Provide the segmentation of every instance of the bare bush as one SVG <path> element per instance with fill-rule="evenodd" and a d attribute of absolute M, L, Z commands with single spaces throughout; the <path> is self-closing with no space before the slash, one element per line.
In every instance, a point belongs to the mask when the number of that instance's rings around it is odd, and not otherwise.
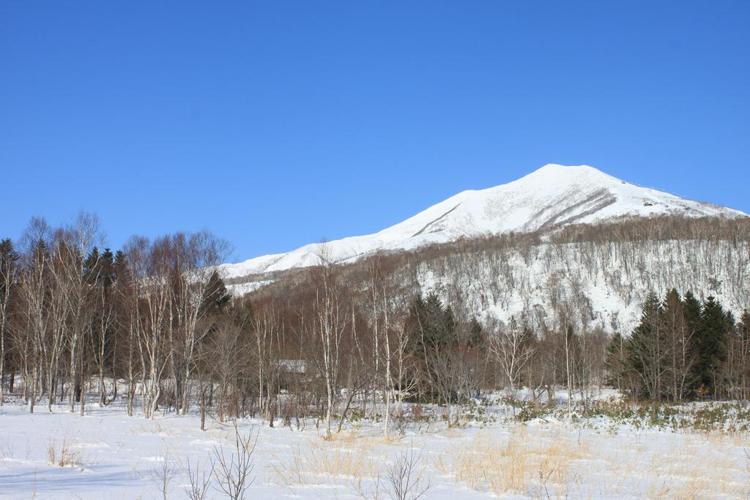
<path fill-rule="evenodd" d="M 231 499 L 236 500 L 244 499 L 246 491 L 252 484 L 255 478 L 251 476 L 254 466 L 253 454 L 257 443 L 258 434 L 251 431 L 245 435 L 240 432 L 235 420 L 233 424 L 234 432 L 234 446 L 232 450 L 225 450 L 223 446 L 214 447 L 213 454 L 212 471 L 218 485 L 217 489 Z"/>
<path fill-rule="evenodd" d="M 194 468 L 188 459 L 186 468 L 190 485 L 187 495 L 190 500 L 204 500 L 208 498 L 207 495 L 208 489 L 211 483 L 211 479 L 214 473 L 214 465 L 212 461 L 210 464 L 210 470 L 201 469 L 199 464 L 196 464 Z"/>
<path fill-rule="evenodd" d="M 401 454 L 396 458 L 395 462 L 388 467 L 385 477 L 387 491 L 392 498 L 398 500 L 415 500 L 425 496 L 430 487 L 429 481 L 425 477 L 425 472 L 420 463 L 420 458 L 412 448 L 408 451 Z"/>
<path fill-rule="evenodd" d="M 154 479 L 157 483 L 160 489 L 162 499 L 167 500 L 169 492 L 169 486 L 177 472 L 177 468 L 174 462 L 170 460 L 169 456 L 165 455 L 160 467 L 154 471 Z"/>

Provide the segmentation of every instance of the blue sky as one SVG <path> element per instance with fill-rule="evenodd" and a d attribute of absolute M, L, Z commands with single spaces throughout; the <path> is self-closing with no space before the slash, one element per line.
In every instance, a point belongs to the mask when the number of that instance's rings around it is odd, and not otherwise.
<path fill-rule="evenodd" d="M 0 183 L 3 187 L 0 236 L 18 237 L 31 215 L 44 215 L 53 225 L 67 222 L 81 209 L 98 212 L 115 249 L 134 233 L 152 236 L 176 230 L 209 229 L 234 243 L 233 261 L 290 249 L 306 243 L 381 230 L 463 189 L 488 187 L 513 180 L 546 163 L 590 164 L 629 181 L 750 212 L 750 1 L 607 2 L 456 2 L 423 1 L 363 2 L 30 2 L 10 0 L 0 3 Z"/>

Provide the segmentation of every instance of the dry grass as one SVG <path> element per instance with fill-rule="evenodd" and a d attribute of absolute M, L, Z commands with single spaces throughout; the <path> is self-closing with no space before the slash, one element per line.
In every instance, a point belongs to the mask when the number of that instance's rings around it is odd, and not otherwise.
<path fill-rule="evenodd" d="M 531 439 L 525 427 L 515 427 L 506 442 L 477 438 L 472 444 L 457 451 L 455 458 L 448 463 L 441 459 L 435 464 L 438 471 L 466 484 L 473 489 L 499 494 L 514 492 L 544 497 L 551 496 L 567 487 L 571 462 L 588 457 L 588 450 L 586 444 L 573 442 L 559 434 L 543 439 L 536 436 Z"/>
<path fill-rule="evenodd" d="M 334 434 L 328 439 L 314 438 L 300 445 L 288 456 L 272 467 L 276 483 L 289 489 L 294 493 L 294 487 L 337 483 L 346 488 L 351 488 L 352 492 L 359 497 L 376 500 L 388 497 L 388 470 L 386 466 L 394 449 L 402 449 L 409 446 L 400 436 L 392 435 L 385 437 L 381 434 L 363 435 L 356 431 L 349 431 Z M 426 490 L 429 483 L 424 481 L 425 468 L 420 465 L 410 478 L 418 483 L 414 488 Z"/>
<path fill-rule="evenodd" d="M 73 449 L 65 438 L 58 447 L 54 441 L 49 444 L 47 452 L 48 460 L 49 464 L 61 467 L 75 466 L 80 465 L 80 452 Z"/>
<path fill-rule="evenodd" d="M 718 454 L 705 461 L 697 458 L 701 455 L 698 447 L 688 438 L 685 443 L 667 450 L 646 452 L 643 456 L 644 463 L 650 460 L 649 475 L 655 478 L 669 478 L 668 482 L 661 479 L 655 479 L 648 494 L 649 497 L 676 498 L 704 498 L 718 494 L 730 496 L 743 496 L 746 492 L 743 484 L 737 481 L 740 471 L 736 469 L 736 464 L 730 457 Z"/>
<path fill-rule="evenodd" d="M 625 496 L 636 494 L 649 498 L 713 498 L 717 497 L 747 498 L 747 472 L 737 460 L 734 446 L 743 442 L 739 436 L 713 436 L 709 438 L 710 446 L 706 446 L 707 434 L 674 434 L 669 443 L 659 442 L 648 444 L 648 440 L 627 446 L 622 444 L 616 448 L 608 448 L 606 440 L 597 440 L 594 447 L 596 456 L 604 465 L 603 474 L 616 479 L 608 488 L 608 492 Z M 639 482 L 643 489 L 638 488 Z"/>
<path fill-rule="evenodd" d="M 292 453 L 291 461 L 274 466 L 275 475 L 281 485 L 289 486 L 324 483 L 331 478 L 347 479 L 377 476 L 377 469 L 374 462 L 369 453 L 373 444 L 366 438 L 357 439 L 351 436 L 343 436 L 339 438 L 326 441 L 315 439 L 311 440 L 306 444 L 299 447 Z"/>
<path fill-rule="evenodd" d="M 355 449 L 367 448 L 369 449 L 378 445 L 392 445 L 397 444 L 403 441 L 403 437 L 395 433 L 391 433 L 386 437 L 381 434 L 364 434 L 356 430 L 351 430 L 333 434 L 328 438 L 323 438 L 324 441 L 332 444 L 336 444 L 342 447 L 347 447 Z"/>
<path fill-rule="evenodd" d="M 745 432 L 738 432 L 710 431 L 701 433 L 700 436 L 707 441 L 720 446 L 731 446 L 743 448 L 750 448 L 750 436 Z"/>
<path fill-rule="evenodd" d="M 522 495 L 540 498 L 566 497 L 637 496 L 659 498 L 747 497 L 750 475 L 750 451 L 746 461 L 737 457 L 737 450 L 746 449 L 747 437 L 739 435 L 673 434 L 667 441 L 659 434 L 636 434 L 632 439 L 571 429 L 567 427 L 518 425 L 504 430 L 480 430 L 469 440 L 462 439 L 462 433 L 453 431 L 441 432 L 439 437 L 451 440 L 431 461 L 427 455 L 422 463 L 424 476 L 434 478 L 436 473 L 478 491 L 498 495 Z M 413 447 L 413 443 L 354 432 L 342 432 L 328 441 L 317 438 L 303 444 L 275 468 L 279 483 L 287 486 L 332 484 L 350 487 L 363 498 L 386 498 L 389 494 L 386 487 L 386 468 L 398 451 Z"/>

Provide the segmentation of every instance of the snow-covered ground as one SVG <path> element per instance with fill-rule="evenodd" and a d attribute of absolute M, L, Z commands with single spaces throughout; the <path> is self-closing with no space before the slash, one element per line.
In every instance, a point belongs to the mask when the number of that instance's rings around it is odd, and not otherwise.
<path fill-rule="evenodd" d="M 674 432 L 600 422 L 592 426 L 575 425 L 554 419 L 536 420 L 523 424 L 501 418 L 450 429 L 441 423 L 413 425 L 402 434 L 384 440 L 379 423 L 356 423 L 329 441 L 310 421 L 302 431 L 283 427 L 270 428 L 261 421 L 241 420 L 238 427 L 241 433 L 257 433 L 252 485 L 247 498 L 390 498 L 389 471 L 401 456 L 413 456 L 421 487 L 428 487 L 425 498 L 547 497 L 598 498 L 651 498 L 663 496 L 679 498 L 746 498 L 750 491 L 750 477 L 748 473 L 750 440 L 746 434 Z M 228 454 L 233 443 L 234 427 L 209 418 L 207 431 L 200 432 L 198 416 L 165 415 L 152 420 L 127 416 L 123 408 L 90 406 L 85 417 L 68 413 L 63 406 L 30 414 L 19 404 L 7 404 L 0 409 L 0 498 L 73 498 L 110 499 L 161 498 L 166 477 L 167 498 L 187 498 L 188 464 L 206 471 L 215 448 L 222 446 Z M 72 464 L 63 467 L 49 462 L 52 449 L 57 463 L 64 447 Z M 222 498 L 221 493 L 211 486 L 207 498 Z"/>

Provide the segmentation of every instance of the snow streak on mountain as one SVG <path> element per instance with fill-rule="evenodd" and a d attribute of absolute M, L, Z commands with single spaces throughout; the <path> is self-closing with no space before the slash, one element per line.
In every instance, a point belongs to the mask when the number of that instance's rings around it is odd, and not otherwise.
<path fill-rule="evenodd" d="M 515 181 L 487 189 L 464 191 L 437 204 L 400 223 L 373 234 L 346 238 L 329 242 L 310 244 L 287 253 L 267 255 L 236 264 L 225 264 L 220 268 L 225 279 L 318 265 L 323 258 L 332 263 L 347 263 L 380 251 L 407 250 L 431 244 L 451 242 L 459 239 L 495 235 L 512 232 L 550 231 L 572 224 L 606 222 L 633 217 L 646 217 L 664 215 L 680 215 L 684 217 L 716 217 L 733 218 L 747 216 L 742 212 L 706 203 L 688 200 L 663 192 L 630 184 L 589 166 L 568 166 L 549 164 Z"/>

